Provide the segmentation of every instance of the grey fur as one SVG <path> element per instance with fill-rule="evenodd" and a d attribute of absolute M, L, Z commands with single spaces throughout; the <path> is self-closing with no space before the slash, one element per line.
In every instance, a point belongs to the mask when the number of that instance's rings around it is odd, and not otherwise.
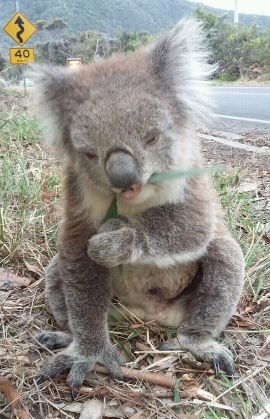
<path fill-rule="evenodd" d="M 114 294 L 132 311 L 146 321 L 152 320 L 178 328 L 177 340 L 162 343 L 162 349 L 181 347 L 212 363 L 218 373 L 219 367 L 232 374 L 233 360 L 230 352 L 215 340 L 230 319 L 239 300 L 242 288 L 244 267 L 242 252 L 224 225 L 223 215 L 215 193 L 207 177 L 203 175 L 189 180 L 183 179 L 149 184 L 149 178 L 155 173 L 203 167 L 199 140 L 196 130 L 204 119 L 209 117 L 209 102 L 205 80 L 210 71 L 205 62 L 205 52 L 201 49 L 200 31 L 196 23 L 189 21 L 180 24 L 152 46 L 127 56 L 121 55 L 73 71 L 44 66 L 37 69 L 35 74 L 38 108 L 45 123 L 44 132 L 48 143 L 63 156 L 65 169 L 64 196 L 64 218 L 57 243 L 58 253 L 49 266 L 46 275 L 46 292 L 49 304 L 57 322 L 70 331 L 70 336 L 44 332 L 36 338 L 43 344 L 68 346 L 45 365 L 43 375 L 53 377 L 67 369 L 71 369 L 68 380 L 72 388 L 78 387 L 96 362 L 101 362 L 116 376 L 120 376 L 121 359 L 109 339 L 107 319 L 111 298 Z M 118 218 L 102 222 L 117 191 Z M 123 170 L 122 178 L 114 163 L 125 158 L 128 152 L 128 169 Z M 106 172 L 107 168 L 118 187 L 113 191 Z M 128 189 L 135 178 L 137 189 Z M 113 163 L 106 167 L 106 163 L 113 154 Z M 127 200 L 126 193 L 134 194 L 131 200 Z M 127 173 L 131 180 L 127 183 Z"/>

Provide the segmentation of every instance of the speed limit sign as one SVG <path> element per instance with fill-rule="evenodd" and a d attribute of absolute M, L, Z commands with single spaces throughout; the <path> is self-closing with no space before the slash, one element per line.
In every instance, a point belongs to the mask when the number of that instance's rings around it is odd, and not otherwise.
<path fill-rule="evenodd" d="M 10 63 L 13 64 L 22 64 L 33 63 L 34 61 L 34 48 L 11 48 L 9 49 L 10 53 Z"/>

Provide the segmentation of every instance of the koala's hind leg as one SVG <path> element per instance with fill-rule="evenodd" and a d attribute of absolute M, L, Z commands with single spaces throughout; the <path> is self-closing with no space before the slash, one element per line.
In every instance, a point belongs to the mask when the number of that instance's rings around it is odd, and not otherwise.
<path fill-rule="evenodd" d="M 240 248 L 236 242 L 230 237 L 217 237 L 209 244 L 207 253 L 202 262 L 202 277 L 194 292 L 193 296 L 187 309 L 187 316 L 181 324 L 177 332 L 177 338 L 171 341 L 165 342 L 160 346 L 160 350 L 170 350 L 180 348 L 190 351 L 193 355 L 199 359 L 206 360 L 214 367 L 216 374 L 220 373 L 220 369 L 224 370 L 228 375 L 232 375 L 234 371 L 234 363 L 232 355 L 229 349 L 228 349 L 214 339 L 222 332 L 234 312 L 240 297 L 243 283 L 244 265 L 243 256 Z"/>
<path fill-rule="evenodd" d="M 45 292 L 46 298 L 52 313 L 58 325 L 63 329 L 68 329 L 68 315 L 62 283 L 61 272 L 59 261 L 59 257 L 57 254 L 51 261 L 46 270 L 45 277 Z"/>
<path fill-rule="evenodd" d="M 45 279 L 45 294 L 52 313 L 58 325 L 63 329 L 68 330 L 68 324 L 67 309 L 63 289 L 58 254 L 52 260 L 46 270 Z M 66 348 L 72 341 L 72 336 L 69 332 L 55 331 L 43 331 L 35 336 L 34 340 L 39 342 L 41 345 L 51 349 Z"/>

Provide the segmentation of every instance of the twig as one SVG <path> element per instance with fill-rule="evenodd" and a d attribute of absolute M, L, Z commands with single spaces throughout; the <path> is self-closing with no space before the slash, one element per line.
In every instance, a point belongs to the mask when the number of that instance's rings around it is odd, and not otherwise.
<path fill-rule="evenodd" d="M 148 372 L 144 372 L 139 370 L 126 368 L 127 367 L 121 367 L 121 370 L 124 377 L 129 378 L 136 379 L 142 381 L 146 381 L 153 384 L 159 385 L 163 387 L 166 387 L 171 389 L 175 387 L 176 383 L 176 379 L 174 378 L 159 374 Z M 96 365 L 94 371 L 99 373 L 108 374 L 108 370 L 104 367 L 99 365 Z"/>

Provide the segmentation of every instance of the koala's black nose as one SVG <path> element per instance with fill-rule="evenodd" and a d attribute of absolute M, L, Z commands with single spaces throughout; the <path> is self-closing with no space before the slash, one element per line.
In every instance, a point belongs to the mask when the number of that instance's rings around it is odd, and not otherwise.
<path fill-rule="evenodd" d="M 105 166 L 106 173 L 110 182 L 112 187 L 118 189 L 122 191 L 126 191 L 131 189 L 135 185 L 140 184 L 140 177 L 138 167 L 136 162 L 134 158 L 127 152 L 119 150 L 111 153 L 107 159 Z"/>

